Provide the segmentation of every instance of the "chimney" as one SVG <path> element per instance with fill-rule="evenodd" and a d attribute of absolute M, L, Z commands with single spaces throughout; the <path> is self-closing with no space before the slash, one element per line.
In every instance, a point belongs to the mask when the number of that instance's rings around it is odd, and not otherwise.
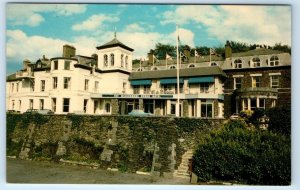
<path fill-rule="evenodd" d="M 152 64 L 154 60 L 153 61 L 154 56 L 153 58 L 154 52 L 155 51 L 151 49 L 149 53 L 148 54 L 148 63 L 151 63 Z"/>
<path fill-rule="evenodd" d="M 63 46 L 63 57 L 66 58 L 70 58 L 74 56 L 75 56 L 76 52 L 76 48 L 72 46 L 66 44 L 66 45 Z"/>
<path fill-rule="evenodd" d="M 183 52 L 187 59 L 183 59 L 187 61 L 190 59 L 190 47 L 186 45 L 184 48 L 184 51 Z"/>
<path fill-rule="evenodd" d="M 24 59 L 26 60 L 23 60 L 23 69 L 26 70 L 29 74 L 31 71 L 30 63 L 31 63 L 28 59 Z"/>
<path fill-rule="evenodd" d="M 225 47 L 225 59 L 231 57 L 232 57 L 232 48 L 229 42 L 230 41 L 227 41 Z"/>

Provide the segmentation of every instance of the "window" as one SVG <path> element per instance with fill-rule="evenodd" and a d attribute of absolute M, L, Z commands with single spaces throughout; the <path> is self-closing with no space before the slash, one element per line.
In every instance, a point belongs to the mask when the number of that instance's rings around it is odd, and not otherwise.
<path fill-rule="evenodd" d="M 244 109 L 242 110 L 248 110 L 248 99 L 243 99 L 243 100 L 242 104 L 243 102 L 243 107 Z"/>
<path fill-rule="evenodd" d="M 33 80 L 32 82 L 30 79 L 30 88 L 33 93 L 35 85 L 34 81 Z"/>
<path fill-rule="evenodd" d="M 124 67 L 124 56 L 125 55 L 121 54 L 121 67 Z"/>
<path fill-rule="evenodd" d="M 212 118 L 213 114 L 212 113 L 212 103 L 207 102 L 204 100 L 205 101 L 201 101 L 201 117 L 203 117 Z"/>
<path fill-rule="evenodd" d="M 70 70 L 70 61 L 65 61 L 64 64 L 64 70 Z"/>
<path fill-rule="evenodd" d="M 15 91 L 14 90 L 14 83 L 12 83 L 11 86 L 11 92 Z"/>
<path fill-rule="evenodd" d="M 279 64 L 279 58 L 276 56 L 272 56 L 270 59 L 270 66 L 278 66 Z"/>
<path fill-rule="evenodd" d="M 83 108 L 85 114 L 87 111 L 87 107 L 88 99 L 84 99 L 84 103 Z"/>
<path fill-rule="evenodd" d="M 144 85 L 144 94 L 150 94 L 150 85 Z"/>
<path fill-rule="evenodd" d="M 236 77 L 238 78 L 234 78 L 234 89 L 240 89 L 242 86 L 242 78 L 240 77 Z"/>
<path fill-rule="evenodd" d="M 94 91 L 97 92 L 98 92 L 99 86 L 99 81 L 95 81 L 94 87 Z"/>
<path fill-rule="evenodd" d="M 218 66 L 217 63 L 213 62 L 212 61 L 211 66 Z"/>
<path fill-rule="evenodd" d="M 257 88 L 261 86 L 261 76 L 253 76 L 252 79 L 252 88 Z"/>
<path fill-rule="evenodd" d="M 200 83 L 200 93 L 208 93 L 209 91 L 209 83 Z"/>
<path fill-rule="evenodd" d="M 260 59 L 256 57 L 257 58 L 254 58 L 252 59 L 253 67 L 260 67 Z"/>
<path fill-rule="evenodd" d="M 253 110 L 257 108 L 257 104 L 256 106 L 257 103 L 257 100 L 255 99 L 250 99 L 250 102 L 251 110 Z"/>
<path fill-rule="evenodd" d="M 69 77 L 64 77 L 64 89 L 70 89 L 71 85 L 71 78 Z"/>
<path fill-rule="evenodd" d="M 33 109 L 33 99 L 29 99 L 29 109 Z"/>
<path fill-rule="evenodd" d="M 234 68 L 242 68 L 242 61 L 239 59 L 238 59 L 234 61 Z"/>
<path fill-rule="evenodd" d="M 44 109 L 44 99 L 40 99 L 39 104 L 39 109 Z"/>
<path fill-rule="evenodd" d="M 176 67 L 175 66 L 171 66 L 168 68 L 172 69 L 176 69 Z"/>
<path fill-rule="evenodd" d="M 126 91 L 126 87 L 127 83 L 125 82 L 123 82 L 123 93 L 127 92 Z"/>
<path fill-rule="evenodd" d="M 171 115 L 175 115 L 176 113 L 176 103 L 175 102 L 171 102 L 171 106 L 170 113 Z"/>
<path fill-rule="evenodd" d="M 45 80 L 41 80 L 41 90 L 42 92 L 45 91 Z"/>
<path fill-rule="evenodd" d="M 271 83 L 270 81 L 271 85 L 271 88 L 278 88 L 279 86 L 279 82 L 280 76 L 278 75 L 272 75 L 274 76 L 270 76 Z"/>
<path fill-rule="evenodd" d="M 85 91 L 88 91 L 89 80 L 87 79 L 85 79 L 85 83 L 84 88 Z"/>
<path fill-rule="evenodd" d="M 111 108 L 110 103 L 106 103 L 105 106 L 105 111 L 106 113 L 110 113 L 111 109 L 110 106 Z"/>
<path fill-rule="evenodd" d="M 21 106 L 22 104 L 21 100 L 19 100 L 19 110 L 21 110 Z"/>
<path fill-rule="evenodd" d="M 189 68 L 194 68 L 195 66 L 196 65 L 193 64 L 189 65 Z"/>
<path fill-rule="evenodd" d="M 125 59 L 125 67 L 128 68 L 128 56 L 126 56 Z"/>
<path fill-rule="evenodd" d="M 20 91 L 19 90 L 19 83 L 16 83 L 16 92 Z"/>
<path fill-rule="evenodd" d="M 58 60 L 54 61 L 54 68 L 52 69 L 57 70 L 58 70 L 58 61 L 56 61 Z"/>
<path fill-rule="evenodd" d="M 108 56 L 105 54 L 103 58 L 104 58 L 103 63 L 104 61 L 104 67 L 107 67 L 108 65 Z"/>
<path fill-rule="evenodd" d="M 110 62 L 111 66 L 114 66 L 114 56 L 113 52 L 110 56 Z"/>
<path fill-rule="evenodd" d="M 143 69 L 142 68 L 138 68 L 137 71 L 143 71 Z"/>
<path fill-rule="evenodd" d="M 134 86 L 133 89 L 133 93 L 135 94 L 139 94 L 140 92 L 140 86 Z"/>
<path fill-rule="evenodd" d="M 259 98 L 259 103 L 258 107 L 264 109 L 265 109 L 265 99 L 261 98 Z"/>
<path fill-rule="evenodd" d="M 15 108 L 15 100 L 12 100 L 12 110 L 16 109 Z"/>
<path fill-rule="evenodd" d="M 69 98 L 63 98 L 63 112 L 69 112 L 70 100 Z"/>
<path fill-rule="evenodd" d="M 57 81 L 58 81 L 57 77 L 54 77 L 52 78 L 53 82 L 53 89 L 57 89 Z"/>
<path fill-rule="evenodd" d="M 157 67 L 153 67 L 152 70 L 158 70 L 158 68 Z"/>
<path fill-rule="evenodd" d="M 56 112 L 56 98 L 52 98 L 52 111 L 55 112 Z"/>

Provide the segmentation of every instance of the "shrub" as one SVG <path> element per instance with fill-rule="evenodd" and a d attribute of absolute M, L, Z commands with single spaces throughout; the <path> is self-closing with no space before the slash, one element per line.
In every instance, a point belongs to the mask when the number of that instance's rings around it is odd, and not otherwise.
<path fill-rule="evenodd" d="M 276 107 L 269 110 L 268 110 L 267 114 L 269 118 L 269 130 L 280 133 L 285 135 L 290 136 L 291 132 L 291 109 L 288 105 L 287 107 Z"/>
<path fill-rule="evenodd" d="M 204 143 L 199 145 L 196 150 L 193 159 L 193 170 L 198 176 L 201 181 L 219 180 L 222 181 L 233 181 L 241 183 L 268 185 L 286 185 L 290 184 L 291 176 L 290 139 L 286 137 L 272 132 L 246 128 L 244 124 L 238 121 L 228 123 L 223 129 L 212 132 L 210 138 Z"/>

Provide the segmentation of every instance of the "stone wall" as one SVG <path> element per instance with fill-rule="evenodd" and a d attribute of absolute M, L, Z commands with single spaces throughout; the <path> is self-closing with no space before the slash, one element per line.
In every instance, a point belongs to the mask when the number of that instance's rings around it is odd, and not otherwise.
<path fill-rule="evenodd" d="M 7 155 L 19 157 L 23 159 L 31 159 L 40 160 L 44 159 L 53 160 L 59 160 L 59 159 L 97 163 L 103 168 L 118 168 L 121 170 L 134 172 L 139 170 L 142 171 L 151 171 L 159 175 L 170 175 L 176 170 L 180 163 L 182 154 L 188 150 L 194 149 L 198 142 L 202 140 L 208 131 L 221 125 L 225 121 L 216 119 L 210 120 L 184 118 L 162 117 L 141 117 L 119 116 L 92 116 L 70 115 L 50 115 L 34 117 L 32 115 L 20 114 L 7 114 Z"/>

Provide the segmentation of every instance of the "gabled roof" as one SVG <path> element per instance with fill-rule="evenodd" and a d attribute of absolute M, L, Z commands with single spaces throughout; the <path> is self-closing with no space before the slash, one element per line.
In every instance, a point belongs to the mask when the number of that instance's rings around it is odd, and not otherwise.
<path fill-rule="evenodd" d="M 135 50 L 125 45 L 116 38 L 114 38 L 114 39 L 107 43 L 101 46 L 96 47 L 98 50 L 107 48 L 116 47 L 118 46 L 123 48 L 132 52 L 133 51 Z"/>
<path fill-rule="evenodd" d="M 226 75 L 222 70 L 221 68 L 217 67 L 198 67 L 196 68 L 188 68 L 180 69 L 179 72 L 180 77 L 184 77 L 201 76 L 218 76 L 226 77 Z M 146 79 L 165 78 L 172 78 L 177 76 L 177 71 L 176 69 L 172 69 L 170 70 L 162 70 L 144 71 L 132 72 L 130 75 L 129 80 L 142 79 Z"/>

